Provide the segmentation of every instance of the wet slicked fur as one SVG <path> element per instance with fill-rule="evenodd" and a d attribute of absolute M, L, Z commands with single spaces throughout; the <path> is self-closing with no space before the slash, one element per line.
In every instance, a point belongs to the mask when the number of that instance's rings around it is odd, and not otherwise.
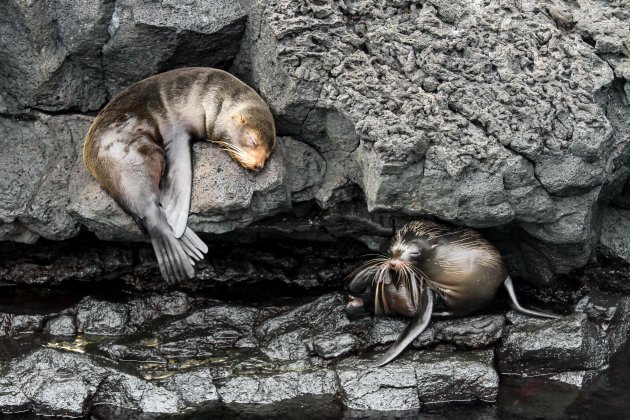
<path fill-rule="evenodd" d="M 414 221 L 398 230 L 393 237 L 389 255 L 382 255 L 367 261 L 351 274 L 352 280 L 348 286 L 350 300 L 345 310 L 349 317 L 355 318 L 371 308 L 375 315 L 398 315 L 412 318 L 411 322 L 400 337 L 373 365 L 381 366 L 391 361 L 428 326 L 432 315 L 434 297 L 439 295 L 447 310 L 443 315 L 454 316 L 463 316 L 482 308 L 492 300 L 501 284 L 505 286 L 514 309 L 524 314 L 548 318 L 557 318 L 559 316 L 524 308 L 519 304 L 499 253 L 494 247 L 477 232 L 469 228 L 454 227 L 427 221 Z"/>

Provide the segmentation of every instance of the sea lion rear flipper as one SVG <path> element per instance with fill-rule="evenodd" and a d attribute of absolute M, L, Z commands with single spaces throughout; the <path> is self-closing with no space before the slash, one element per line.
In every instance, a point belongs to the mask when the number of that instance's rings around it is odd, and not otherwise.
<path fill-rule="evenodd" d="M 507 291 L 510 298 L 510 303 L 513 310 L 520 313 L 527 315 L 546 318 L 555 319 L 559 319 L 563 317 L 556 314 L 541 312 L 526 308 L 522 307 L 518 301 L 516 296 L 511 278 L 508 276 L 504 282 L 504 285 Z"/>
<path fill-rule="evenodd" d="M 171 139 L 165 142 L 166 161 L 165 162 L 165 172 L 161 179 L 160 188 L 160 203 L 163 208 L 169 224 L 172 227 L 175 238 L 179 238 L 183 235 L 186 228 L 190 207 L 192 184 L 192 161 L 190 137 L 187 133 L 181 133 L 182 138 Z"/>
<path fill-rule="evenodd" d="M 151 240 L 162 276 L 168 283 L 193 277 L 194 273 L 193 262 L 185 250 L 182 241 L 172 236 L 170 227 L 166 227 L 163 231 L 158 231 L 151 234 Z M 166 224 L 166 221 L 161 222 Z"/>
<path fill-rule="evenodd" d="M 369 365 L 372 367 L 379 367 L 388 363 L 394 359 L 426 329 L 430 322 L 433 310 L 434 294 L 433 289 L 425 288 L 422 294 L 421 301 L 417 311 L 406 328 L 396 342 L 388 348 L 384 355 L 375 362 Z"/>
<path fill-rule="evenodd" d="M 181 238 L 180 237 L 180 242 L 183 246 L 185 252 L 193 259 L 197 261 L 201 260 L 208 251 L 208 247 L 190 228 L 186 227 L 184 232 Z"/>

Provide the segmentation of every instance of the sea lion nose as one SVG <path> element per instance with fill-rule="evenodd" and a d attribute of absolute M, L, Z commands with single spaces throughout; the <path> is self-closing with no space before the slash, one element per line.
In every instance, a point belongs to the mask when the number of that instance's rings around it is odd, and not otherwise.
<path fill-rule="evenodd" d="M 256 159 L 253 164 L 251 164 L 250 168 L 255 171 L 259 171 L 264 167 L 265 161 L 260 159 Z"/>
<path fill-rule="evenodd" d="M 387 262 L 387 264 L 388 268 L 392 269 L 396 269 L 397 268 L 399 264 L 399 260 L 395 259 L 389 259 Z"/>

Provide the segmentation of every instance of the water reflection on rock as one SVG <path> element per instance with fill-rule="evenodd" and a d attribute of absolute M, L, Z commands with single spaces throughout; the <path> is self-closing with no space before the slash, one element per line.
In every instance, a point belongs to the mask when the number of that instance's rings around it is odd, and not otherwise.
<path fill-rule="evenodd" d="M 189 411 L 215 413 L 247 412 L 249 404 L 283 407 L 299 400 L 304 414 L 318 401 L 335 401 L 330 416 L 370 416 L 372 411 L 408 410 L 402 417 L 421 411 L 438 417 L 458 408 L 443 403 L 458 401 L 498 401 L 499 412 L 528 418 L 543 410 L 545 418 L 561 417 L 579 396 L 581 388 L 592 383 L 609 361 L 610 356 L 627 337 L 627 321 L 630 316 L 630 298 L 592 293 L 576 304 L 575 313 L 555 322 L 526 318 L 511 312 L 435 321 L 407 352 L 385 368 L 371 368 L 366 365 L 397 337 L 407 321 L 402 319 L 368 318 L 353 323 L 344 318 L 344 297 L 339 293 L 281 301 L 264 305 L 221 301 L 202 296 L 176 291 L 162 293 L 76 297 L 73 303 L 62 307 L 51 297 L 51 311 L 40 305 L 36 314 L 27 305 L 19 307 L 6 301 L 0 308 L 1 329 L 0 372 L 0 410 L 5 413 L 29 411 L 37 414 L 81 416 L 90 411 L 112 414 L 116 409 L 131 413 L 181 414 Z M 469 410 L 490 410 L 473 402 Z M 511 374 L 544 376 L 524 378 Z"/>

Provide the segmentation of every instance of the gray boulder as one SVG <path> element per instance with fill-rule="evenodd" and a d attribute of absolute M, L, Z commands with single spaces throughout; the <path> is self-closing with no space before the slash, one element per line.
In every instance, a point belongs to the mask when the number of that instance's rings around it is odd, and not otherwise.
<path fill-rule="evenodd" d="M 589 322 L 587 315 L 578 313 L 559 320 L 548 321 L 517 317 L 513 319 L 517 322 L 507 328 L 499 353 L 499 366 L 501 373 L 533 375 L 547 373 L 555 373 L 568 370 L 574 370 L 595 369 L 603 367 L 607 362 L 608 355 L 603 335 L 597 327 Z"/>
<path fill-rule="evenodd" d="M 608 207 L 602 212 L 602 221 L 600 237 L 600 248 L 605 255 L 612 257 L 620 258 L 630 263 L 630 238 L 628 234 L 630 227 L 630 210 L 620 210 Z"/>
<path fill-rule="evenodd" d="M 44 1 L 24 2 L 9 0 L 0 4 L 0 112 L 15 112 L 25 108 L 53 111 L 62 110 L 96 110 L 107 101 L 107 93 L 103 77 L 101 49 L 108 38 L 107 27 L 115 4 L 109 1 L 81 2 L 62 0 L 51 2 Z"/>
<path fill-rule="evenodd" d="M 190 1 L 184 3 L 173 1 L 157 4 L 145 0 L 81 2 L 62 0 L 51 2 L 37 1 L 28 4 L 13 0 L 3 3 L 0 7 L 0 112 L 17 112 L 22 109 L 37 109 L 68 112 L 72 110 L 97 111 L 109 98 L 134 82 L 159 72 L 182 66 L 205 66 L 224 67 L 230 64 L 237 52 L 246 17 L 238 2 L 223 1 L 217 2 Z"/>
<path fill-rule="evenodd" d="M 169 69 L 186 66 L 224 67 L 230 64 L 239 49 L 239 42 L 245 25 L 246 15 L 238 2 L 224 0 L 208 2 L 198 0 L 182 2 L 172 0 L 160 3 L 144 0 L 122 0 L 115 2 L 107 28 L 108 37 L 102 45 L 102 68 L 108 93 L 112 96 L 133 83 L 144 78 Z"/>

